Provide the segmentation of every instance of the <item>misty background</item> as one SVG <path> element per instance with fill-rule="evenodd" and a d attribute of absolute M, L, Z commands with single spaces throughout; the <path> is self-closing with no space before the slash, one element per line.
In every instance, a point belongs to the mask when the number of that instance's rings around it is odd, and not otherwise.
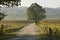
<path fill-rule="evenodd" d="M 27 17 L 26 12 L 28 7 L 22 6 L 24 7 L 18 7 L 8 8 L 4 8 L 6 7 L 1 8 L 1 12 L 6 14 L 9 15 L 5 17 L 4 20 L 27 20 Z M 57 8 L 49 8 L 47 7 L 45 8 L 46 12 L 46 18 L 44 19 L 53 20 L 59 20 L 60 18 L 60 8 L 59 7 Z"/>

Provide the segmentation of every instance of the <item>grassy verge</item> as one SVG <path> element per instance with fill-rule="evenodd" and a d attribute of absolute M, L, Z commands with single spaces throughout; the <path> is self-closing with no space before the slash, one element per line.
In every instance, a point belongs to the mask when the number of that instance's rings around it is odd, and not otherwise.
<path fill-rule="evenodd" d="M 15 34 L 5 34 L 1 36 L 0 35 L 0 40 L 6 40 L 7 39 L 16 37 Z"/>
<path fill-rule="evenodd" d="M 50 40 L 50 36 L 45 34 L 41 34 L 40 37 L 41 40 Z M 53 35 L 52 40 L 56 40 L 55 35 L 54 37 Z M 60 34 L 57 38 L 57 40 L 60 40 Z"/>

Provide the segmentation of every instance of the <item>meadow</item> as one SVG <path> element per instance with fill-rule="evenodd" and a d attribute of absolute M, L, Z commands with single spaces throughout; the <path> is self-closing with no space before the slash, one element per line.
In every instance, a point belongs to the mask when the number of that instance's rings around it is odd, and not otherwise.
<path fill-rule="evenodd" d="M 0 33 L 0 39 L 5 39 L 15 37 L 17 36 L 15 36 L 16 32 L 17 31 L 23 28 L 29 24 L 31 23 L 27 21 L 0 21 L 0 32 L 1 30 L 1 25 L 4 25 L 4 31 L 3 29 L 4 33 L 2 36 Z"/>
<path fill-rule="evenodd" d="M 38 26 L 40 29 L 40 39 L 43 40 L 50 40 L 50 35 L 49 37 L 50 32 L 49 34 L 49 28 L 51 28 L 52 32 L 52 40 L 60 40 L 60 21 L 58 20 L 45 20 L 41 21 L 38 25 Z M 14 37 L 12 38 L 16 37 L 15 34 L 17 33 L 15 32 L 21 29 L 30 24 L 31 24 L 31 22 L 25 21 L 0 21 L 0 29 L 2 24 L 4 25 L 4 35 L 0 35 L 0 39 L 4 39 L 2 40 L 6 39 L 11 38 Z"/>
<path fill-rule="evenodd" d="M 50 38 L 52 37 L 52 40 L 60 40 L 60 21 L 58 20 L 44 20 L 46 21 L 42 21 L 38 24 L 40 28 L 40 36 L 41 40 L 50 40 Z M 49 28 L 51 28 L 51 31 L 49 33 Z M 51 37 L 50 36 L 50 35 L 53 35 Z M 50 33 L 51 33 L 51 34 L 50 34 Z"/>

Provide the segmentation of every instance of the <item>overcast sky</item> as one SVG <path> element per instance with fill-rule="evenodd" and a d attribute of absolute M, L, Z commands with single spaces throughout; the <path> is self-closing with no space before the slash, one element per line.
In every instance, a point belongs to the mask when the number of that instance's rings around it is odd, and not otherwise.
<path fill-rule="evenodd" d="M 22 2 L 21 1 L 23 7 L 24 6 L 29 6 L 33 3 L 37 3 L 42 6 L 44 7 L 48 7 L 53 8 L 60 7 L 60 0 L 21 0 Z"/>

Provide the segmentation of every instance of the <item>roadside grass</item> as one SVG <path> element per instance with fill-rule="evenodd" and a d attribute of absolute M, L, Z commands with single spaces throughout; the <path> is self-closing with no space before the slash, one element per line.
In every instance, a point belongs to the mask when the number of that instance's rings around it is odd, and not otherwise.
<path fill-rule="evenodd" d="M 44 34 L 40 34 L 40 39 L 43 40 L 50 40 L 50 39 L 49 35 Z M 60 40 L 60 34 L 57 38 L 57 40 Z M 56 40 L 55 36 L 54 35 L 52 39 L 55 40 Z"/>
<path fill-rule="evenodd" d="M 0 40 L 5 40 L 11 38 L 15 38 L 16 37 L 15 34 L 5 34 L 1 36 L 0 35 Z"/>
<path fill-rule="evenodd" d="M 60 22 L 54 21 L 43 21 L 38 24 L 38 25 L 40 28 L 40 36 L 41 40 L 50 40 L 49 31 L 49 26 L 52 30 L 53 36 L 53 40 L 56 40 L 57 37 L 57 39 L 58 40 L 60 40 Z M 57 30 L 57 36 L 56 38 L 54 33 L 55 32 L 56 32 Z"/>
<path fill-rule="evenodd" d="M 0 28 L 3 23 L 4 27 L 4 34 L 2 36 L 0 33 L 0 40 L 4 40 L 10 38 L 17 37 L 15 36 L 16 32 L 17 31 L 23 28 L 29 24 L 30 24 L 30 22 L 24 21 L 2 21 L 4 22 L 0 22 Z"/>

